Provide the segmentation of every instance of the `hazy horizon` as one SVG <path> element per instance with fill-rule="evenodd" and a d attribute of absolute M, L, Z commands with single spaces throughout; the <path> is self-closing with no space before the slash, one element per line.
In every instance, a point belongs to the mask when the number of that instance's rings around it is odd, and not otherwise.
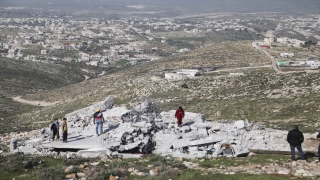
<path fill-rule="evenodd" d="M 243 12 L 248 13 L 252 12 L 256 13 L 261 12 L 273 12 L 296 13 L 306 13 L 315 14 L 320 13 L 320 0 L 271 0 L 267 1 L 263 0 L 228 0 L 224 1 L 220 0 L 203 0 L 199 1 L 183 0 L 178 0 L 174 1 L 164 0 L 159 1 L 157 0 L 89 0 L 91 1 L 83 0 L 31 0 L 27 1 L 23 0 L 0 0 L 0 7 L 17 7 L 40 8 L 47 10 L 53 9 L 66 11 L 92 9 L 118 10 L 135 10 L 132 8 L 127 8 L 127 6 L 134 5 L 141 5 L 146 8 L 136 10 L 158 10 L 188 12 L 207 12 L 205 13 L 214 12 L 218 13 L 221 12 Z"/>

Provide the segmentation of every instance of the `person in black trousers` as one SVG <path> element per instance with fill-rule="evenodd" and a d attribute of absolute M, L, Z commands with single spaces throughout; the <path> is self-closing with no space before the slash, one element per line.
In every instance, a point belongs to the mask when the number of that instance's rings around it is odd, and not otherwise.
<path fill-rule="evenodd" d="M 304 156 L 301 145 L 304 141 L 304 137 L 302 132 L 300 131 L 299 130 L 297 125 L 294 125 L 292 130 L 288 132 L 287 138 L 287 142 L 290 144 L 291 156 L 292 160 L 295 161 L 295 149 L 296 147 L 299 152 L 301 161 L 302 160 L 304 160 Z"/>
<path fill-rule="evenodd" d="M 318 148 L 318 160 L 320 163 L 320 131 L 317 136 L 317 139 L 319 143 Z"/>
<path fill-rule="evenodd" d="M 63 122 L 61 126 L 62 127 L 63 137 L 63 143 L 66 143 L 67 141 L 67 129 L 68 131 L 67 126 L 67 118 L 63 118 Z"/>

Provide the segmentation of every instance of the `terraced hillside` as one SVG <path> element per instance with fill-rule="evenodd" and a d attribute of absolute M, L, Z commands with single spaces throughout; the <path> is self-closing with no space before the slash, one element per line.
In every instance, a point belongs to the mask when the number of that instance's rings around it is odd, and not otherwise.
<path fill-rule="evenodd" d="M 116 98 L 116 105 L 124 105 L 128 107 L 147 98 L 155 99 L 164 110 L 175 109 L 181 104 L 187 111 L 201 113 L 208 119 L 214 120 L 227 119 L 247 119 L 251 121 L 258 121 L 272 127 L 282 129 L 290 129 L 292 124 L 299 124 L 302 130 L 314 132 L 318 127 L 320 101 L 319 92 L 319 71 L 306 72 L 276 73 L 271 69 L 271 63 L 264 54 L 250 46 L 250 42 L 240 42 L 234 43 L 230 42 L 216 45 L 155 61 L 121 69 L 114 73 L 102 76 L 98 78 L 36 94 L 29 94 L 23 98 L 34 100 L 44 99 L 52 101 L 61 101 L 57 105 L 41 109 L 35 112 L 20 115 L 16 117 L 19 121 L 23 119 L 35 128 L 46 125 L 55 117 L 61 118 L 67 113 L 101 100 L 110 95 Z M 183 68 L 195 68 L 202 69 L 202 76 L 193 79 L 173 81 L 164 79 L 164 73 Z"/>

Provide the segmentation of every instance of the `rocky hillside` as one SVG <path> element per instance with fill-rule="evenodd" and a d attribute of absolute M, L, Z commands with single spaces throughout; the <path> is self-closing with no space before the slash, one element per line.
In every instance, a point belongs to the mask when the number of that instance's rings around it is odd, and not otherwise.
<path fill-rule="evenodd" d="M 83 64 L 68 63 L 58 62 L 54 64 L 50 63 L 43 63 L 0 58 L 0 122 L 1 127 L 0 133 L 10 131 L 17 125 L 11 120 L 14 116 L 35 110 L 42 109 L 37 106 L 31 106 L 27 104 L 23 104 L 13 101 L 10 97 L 20 96 L 24 96 L 27 94 L 34 94 L 60 88 L 71 84 L 75 84 L 84 81 L 86 77 L 88 79 L 97 77 L 98 75 L 107 70 L 90 66 Z M 46 101 L 49 99 L 43 99 L 40 101 Z"/>
<path fill-rule="evenodd" d="M 85 66 L 80 64 L 70 63 L 59 63 L 54 64 L 50 63 L 42 63 L 9 59 L 1 58 L 0 61 L 0 97 L 9 97 L 21 95 L 31 94 L 53 89 L 81 82 L 85 79 L 85 76 L 94 77 L 98 74 L 102 72 L 102 70 L 97 68 L 93 68 L 90 66 Z M 90 71 L 82 71 L 86 68 L 90 68 Z"/>
<path fill-rule="evenodd" d="M 319 71 L 276 73 L 270 68 L 271 63 L 267 57 L 259 51 L 252 48 L 250 42 L 231 42 L 219 44 L 159 60 L 130 67 L 125 67 L 114 73 L 102 76 L 98 78 L 36 94 L 30 94 L 24 97 L 31 100 L 40 100 L 61 101 L 58 105 L 41 109 L 35 112 L 20 115 L 16 118 L 33 125 L 33 128 L 40 127 L 51 121 L 53 117 L 61 118 L 67 113 L 102 100 L 109 95 L 113 96 L 117 105 L 124 105 L 129 107 L 138 102 L 142 101 L 146 98 L 151 98 L 157 101 L 163 110 L 176 109 L 180 104 L 188 111 L 204 114 L 207 119 L 215 120 L 226 119 L 245 119 L 264 122 L 268 126 L 280 129 L 290 129 L 292 124 L 299 124 L 302 130 L 314 132 L 318 126 L 320 101 L 319 94 Z M 171 72 L 183 68 L 197 68 L 202 70 L 202 76 L 193 79 L 174 81 L 164 80 L 164 73 Z"/>

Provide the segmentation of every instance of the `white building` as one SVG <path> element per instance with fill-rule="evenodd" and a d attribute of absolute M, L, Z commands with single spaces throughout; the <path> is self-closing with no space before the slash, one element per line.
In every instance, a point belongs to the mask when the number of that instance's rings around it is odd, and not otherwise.
<path fill-rule="evenodd" d="M 280 56 L 283 57 L 294 57 L 294 53 L 290 53 L 284 52 L 285 53 L 280 53 Z"/>
<path fill-rule="evenodd" d="M 32 40 L 26 39 L 25 40 L 25 44 L 27 45 L 32 44 Z"/>
<path fill-rule="evenodd" d="M 177 74 L 182 75 L 187 75 L 189 77 L 199 76 L 200 74 L 199 70 L 193 69 L 181 69 L 177 71 Z"/>
<path fill-rule="evenodd" d="M 266 37 L 268 38 L 264 38 L 264 42 L 268 44 L 275 42 L 275 38 L 273 37 Z"/>
<path fill-rule="evenodd" d="M 96 66 L 98 66 L 98 61 L 89 61 L 91 62 L 86 62 L 87 65 Z"/>
<path fill-rule="evenodd" d="M 41 50 L 40 54 L 45 55 L 47 54 L 47 50 L 43 50 L 45 49 Z"/>
<path fill-rule="evenodd" d="M 320 64 L 320 61 L 312 61 L 314 62 L 310 61 L 307 61 L 306 63 L 309 67 L 314 69 L 319 68 Z"/>
<path fill-rule="evenodd" d="M 118 58 L 118 51 L 112 50 L 111 49 L 110 56 L 111 56 L 116 59 Z"/>
<path fill-rule="evenodd" d="M 318 69 L 320 65 L 320 61 L 318 61 L 314 58 L 309 58 L 306 62 L 305 64 L 311 68 L 316 69 L 317 67 Z"/>
<path fill-rule="evenodd" d="M 165 73 L 165 79 L 174 80 L 181 80 L 189 78 L 186 76 L 188 75 L 173 73 Z"/>

